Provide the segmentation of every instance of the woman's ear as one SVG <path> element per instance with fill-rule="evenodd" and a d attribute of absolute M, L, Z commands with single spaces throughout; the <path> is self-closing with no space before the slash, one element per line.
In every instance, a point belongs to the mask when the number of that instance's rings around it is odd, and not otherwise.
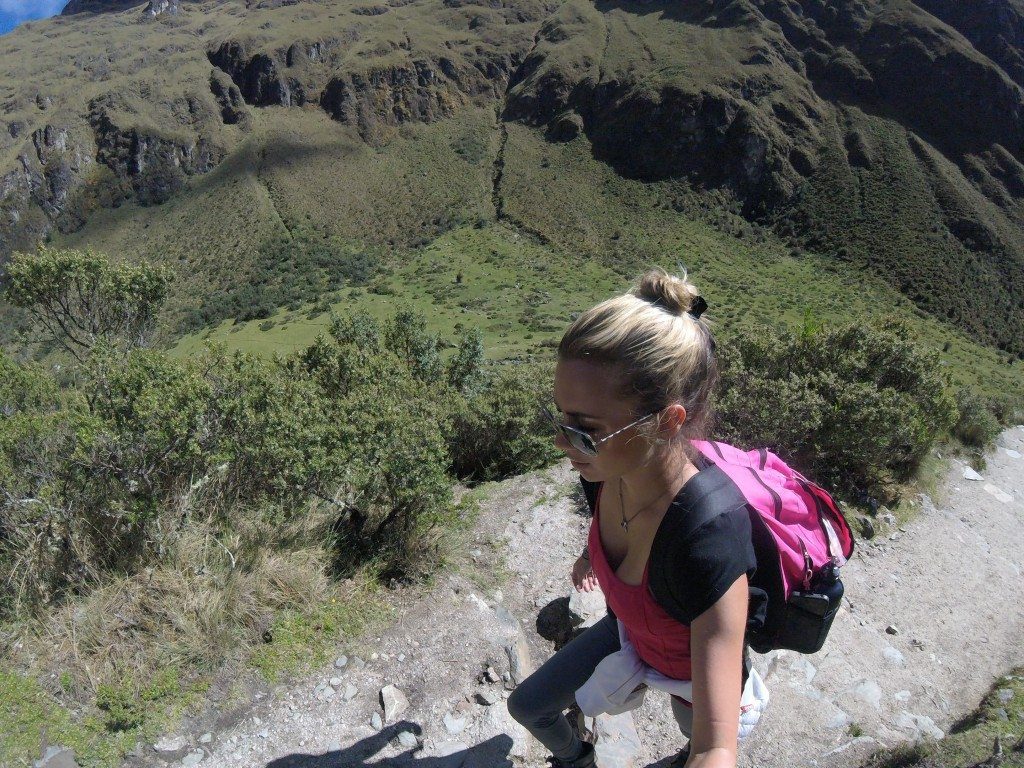
<path fill-rule="evenodd" d="M 668 406 L 662 411 L 662 415 L 660 421 L 660 437 L 671 440 L 679 435 L 687 418 L 687 413 L 685 408 L 678 402 Z"/>

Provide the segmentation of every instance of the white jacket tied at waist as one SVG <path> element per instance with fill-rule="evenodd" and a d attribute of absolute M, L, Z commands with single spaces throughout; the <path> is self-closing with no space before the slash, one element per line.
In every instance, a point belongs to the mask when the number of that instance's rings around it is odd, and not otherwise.
<path fill-rule="evenodd" d="M 617 714 L 637 708 L 641 705 L 648 687 L 663 691 L 682 699 L 688 703 L 692 702 L 692 682 L 668 678 L 642 661 L 627 636 L 622 621 L 617 621 L 621 650 L 604 658 L 597 666 L 593 674 L 576 692 L 575 696 L 580 709 L 586 716 L 595 717 L 600 713 Z M 751 668 L 741 697 L 738 739 L 744 739 L 751 731 L 769 702 L 768 690 L 756 670 Z"/>

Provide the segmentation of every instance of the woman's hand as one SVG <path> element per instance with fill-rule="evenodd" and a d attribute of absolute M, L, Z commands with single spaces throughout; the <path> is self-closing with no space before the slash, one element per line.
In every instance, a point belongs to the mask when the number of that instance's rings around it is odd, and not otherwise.
<path fill-rule="evenodd" d="M 589 558 L 581 556 L 576 561 L 572 569 L 571 575 L 572 581 L 577 591 L 589 592 L 598 587 L 598 582 L 596 576 L 592 570 Z"/>

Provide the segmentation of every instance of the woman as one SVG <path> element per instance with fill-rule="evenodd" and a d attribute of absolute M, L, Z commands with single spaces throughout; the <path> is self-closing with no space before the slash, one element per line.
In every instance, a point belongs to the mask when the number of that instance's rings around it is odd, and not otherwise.
<path fill-rule="evenodd" d="M 617 619 L 642 662 L 670 679 L 692 682 L 691 704 L 673 696 L 672 710 L 683 734 L 690 738 L 686 768 L 733 768 L 736 763 L 738 723 L 744 675 L 744 633 L 747 615 L 748 579 L 756 564 L 750 536 L 750 521 L 742 505 L 728 510 L 691 532 L 685 523 L 700 467 L 689 440 L 701 437 L 709 418 L 709 398 L 716 379 L 715 346 L 706 322 L 699 319 L 706 304 L 687 280 L 653 269 L 630 293 L 605 301 L 582 314 L 567 331 L 559 347 L 554 386 L 556 443 L 579 473 L 595 513 L 587 546 L 571 570 L 575 588 L 588 591 L 601 584 L 610 614 L 564 647 L 518 687 L 508 701 L 510 713 L 553 753 L 549 759 L 555 768 L 582 768 L 595 765 L 593 747 L 577 738 L 563 713 L 603 659 L 621 650 Z"/>

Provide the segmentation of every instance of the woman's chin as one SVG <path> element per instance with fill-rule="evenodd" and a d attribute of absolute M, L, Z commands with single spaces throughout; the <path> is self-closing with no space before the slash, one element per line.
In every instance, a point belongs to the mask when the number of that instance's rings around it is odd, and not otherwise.
<path fill-rule="evenodd" d="M 593 468 L 588 462 L 580 462 L 573 460 L 569 460 L 574 470 L 580 473 L 583 478 L 588 480 L 592 479 Z"/>

